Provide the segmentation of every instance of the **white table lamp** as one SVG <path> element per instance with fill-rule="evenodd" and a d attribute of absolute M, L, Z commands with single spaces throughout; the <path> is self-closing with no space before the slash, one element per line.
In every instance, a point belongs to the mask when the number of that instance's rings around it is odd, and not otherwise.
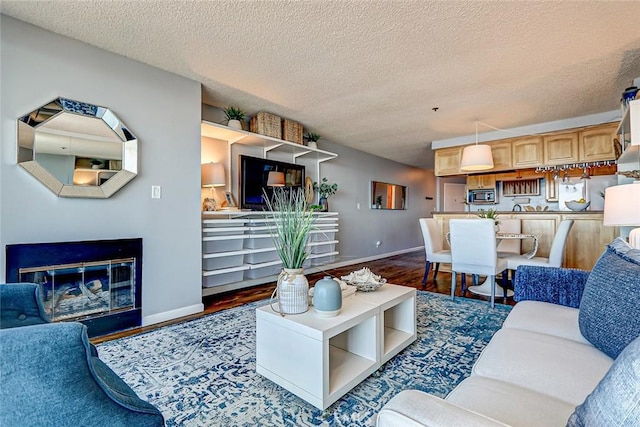
<path fill-rule="evenodd" d="M 268 175 L 267 186 L 274 187 L 284 187 L 285 185 L 285 174 L 282 172 L 272 171 L 268 173 Z"/>
<path fill-rule="evenodd" d="M 608 187 L 605 191 L 605 199 L 603 225 L 608 226 L 640 226 L 640 180 L 631 184 L 627 184 Z M 629 236 L 629 244 L 635 248 L 640 249 L 640 228 L 631 229 Z"/>
<path fill-rule="evenodd" d="M 205 203 L 211 203 L 213 210 L 218 210 L 218 204 L 216 201 L 214 188 L 224 186 L 226 185 L 225 173 L 224 166 L 220 163 L 206 163 L 201 165 L 201 186 L 211 188 L 211 199 L 205 199 Z"/>

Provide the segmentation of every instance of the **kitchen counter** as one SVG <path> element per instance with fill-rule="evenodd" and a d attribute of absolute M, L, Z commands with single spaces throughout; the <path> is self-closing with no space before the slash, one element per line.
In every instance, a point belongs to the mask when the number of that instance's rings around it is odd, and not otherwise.
<path fill-rule="evenodd" d="M 619 233 L 619 227 L 602 226 L 603 211 L 546 211 L 526 212 L 498 211 L 498 219 L 520 219 L 522 233 L 535 234 L 538 238 L 538 249 L 535 256 L 548 257 L 552 242 L 559 223 L 565 219 L 573 219 L 574 223 L 567 240 L 563 267 L 591 270 L 606 247 Z M 477 212 L 434 212 L 433 217 L 437 222 L 444 237 L 449 231 L 448 221 L 453 218 L 477 218 Z M 522 244 L 522 253 L 531 250 L 531 242 L 524 240 Z M 443 244 L 445 248 L 449 248 L 448 244 L 443 237 Z"/>

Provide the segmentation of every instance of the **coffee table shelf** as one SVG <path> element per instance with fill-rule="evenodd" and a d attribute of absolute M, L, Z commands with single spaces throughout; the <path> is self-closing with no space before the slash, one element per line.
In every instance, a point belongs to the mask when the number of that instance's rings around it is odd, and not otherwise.
<path fill-rule="evenodd" d="M 344 299 L 340 315 L 333 318 L 320 318 L 313 307 L 305 314 L 282 316 L 274 312 L 269 305 L 256 309 L 256 371 L 320 409 L 325 409 L 374 372 L 383 364 L 416 339 L 416 292 L 414 288 L 385 284 L 377 292 L 359 293 Z"/>

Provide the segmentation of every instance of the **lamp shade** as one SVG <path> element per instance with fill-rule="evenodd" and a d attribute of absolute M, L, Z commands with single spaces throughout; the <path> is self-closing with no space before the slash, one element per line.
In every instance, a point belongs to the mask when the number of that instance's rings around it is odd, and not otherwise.
<path fill-rule="evenodd" d="M 460 167 L 461 171 L 480 171 L 492 169 L 494 166 L 491 148 L 489 145 L 480 144 L 476 144 L 465 147 L 463 151 Z"/>
<path fill-rule="evenodd" d="M 270 171 L 268 175 L 267 186 L 276 187 L 281 187 L 285 186 L 285 176 L 283 172 Z"/>
<path fill-rule="evenodd" d="M 605 191 L 605 197 L 603 225 L 608 226 L 640 226 L 640 182 L 629 184 L 619 185 L 608 187 Z"/>
<path fill-rule="evenodd" d="M 220 163 L 206 163 L 201 165 L 201 183 L 202 187 L 214 187 L 223 186 L 226 184 L 224 166 Z"/>

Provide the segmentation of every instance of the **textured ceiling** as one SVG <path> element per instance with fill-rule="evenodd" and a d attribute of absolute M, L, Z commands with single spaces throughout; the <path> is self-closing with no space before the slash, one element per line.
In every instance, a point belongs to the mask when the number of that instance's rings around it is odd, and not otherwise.
<path fill-rule="evenodd" d="M 230 1 L 0 1 L 0 11 L 6 15 L 203 83 L 203 103 L 218 106 L 234 105 L 251 114 L 264 110 L 304 123 L 305 128 L 320 134 L 324 139 L 418 167 L 432 168 L 433 158 L 430 141 L 473 134 L 476 120 L 504 129 L 617 110 L 621 91 L 640 75 L 640 2 L 568 1 L 536 2 L 414 1 Z"/>

